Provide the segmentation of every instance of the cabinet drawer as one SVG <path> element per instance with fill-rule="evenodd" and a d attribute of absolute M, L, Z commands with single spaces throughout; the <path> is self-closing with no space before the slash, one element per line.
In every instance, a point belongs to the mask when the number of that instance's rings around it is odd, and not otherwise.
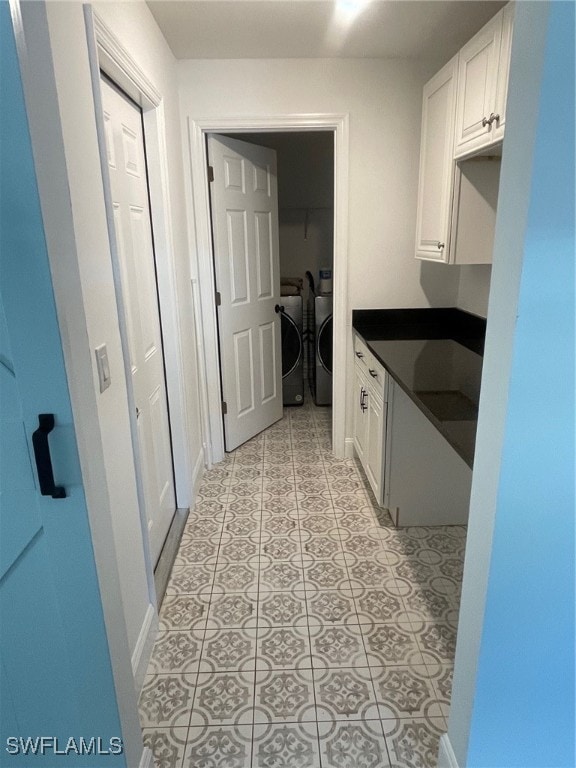
<path fill-rule="evenodd" d="M 370 351 L 364 342 L 358 337 L 354 335 L 354 349 L 355 363 L 364 374 L 368 383 L 377 395 L 383 398 L 385 390 L 386 373 L 384 368 Z"/>
<path fill-rule="evenodd" d="M 367 378 L 374 391 L 383 399 L 385 390 L 386 372 L 384 368 L 377 361 L 371 353 L 367 366 L 367 370 L 368 374 Z"/>
<path fill-rule="evenodd" d="M 372 356 L 367 347 L 359 337 L 355 335 L 354 338 L 354 356 L 356 364 L 358 364 L 363 371 L 367 372 L 369 362 Z"/>

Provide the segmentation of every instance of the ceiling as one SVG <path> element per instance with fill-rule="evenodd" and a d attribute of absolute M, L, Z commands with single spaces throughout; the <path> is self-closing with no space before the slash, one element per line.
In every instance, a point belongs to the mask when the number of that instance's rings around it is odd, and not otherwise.
<path fill-rule="evenodd" d="M 148 5 L 176 58 L 326 58 L 333 57 L 372 58 L 393 57 L 447 60 L 490 18 L 506 3 L 494 0 L 372 0 L 353 21 L 344 17 L 334 0 L 146 0 Z"/>

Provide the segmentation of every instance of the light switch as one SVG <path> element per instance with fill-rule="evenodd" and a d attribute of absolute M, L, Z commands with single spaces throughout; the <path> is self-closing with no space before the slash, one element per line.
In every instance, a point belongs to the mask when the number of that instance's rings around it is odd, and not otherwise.
<path fill-rule="evenodd" d="M 100 388 L 101 393 L 105 391 L 111 384 L 111 379 L 109 363 L 107 352 L 107 348 L 105 344 L 96 347 L 95 351 L 97 366 Z"/>

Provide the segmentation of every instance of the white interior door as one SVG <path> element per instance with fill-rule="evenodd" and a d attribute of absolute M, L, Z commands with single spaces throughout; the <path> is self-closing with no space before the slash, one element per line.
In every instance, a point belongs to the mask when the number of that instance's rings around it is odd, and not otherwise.
<path fill-rule="evenodd" d="M 170 434 L 152 237 L 141 112 L 136 106 L 102 78 L 102 96 L 109 171 L 118 258 L 120 263 L 122 291 L 127 332 L 132 383 L 137 412 L 139 460 L 144 489 L 146 513 L 153 563 L 157 562 L 175 511 L 175 497 Z"/>
<path fill-rule="evenodd" d="M 225 445 L 227 452 L 232 450 L 282 417 L 282 397 L 280 315 L 275 310 L 280 294 L 278 218 L 276 155 L 274 150 L 221 136 L 209 135 L 208 140 L 209 161 L 213 171 L 213 180 L 210 185 L 216 280 L 221 299 L 218 313 L 221 377 L 223 389 Z"/>

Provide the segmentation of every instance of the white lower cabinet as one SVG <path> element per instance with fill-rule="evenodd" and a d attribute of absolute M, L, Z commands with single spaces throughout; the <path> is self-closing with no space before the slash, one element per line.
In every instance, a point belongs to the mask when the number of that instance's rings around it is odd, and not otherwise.
<path fill-rule="evenodd" d="M 386 456 L 386 504 L 395 525 L 400 527 L 407 526 L 461 525 L 467 523 L 471 488 L 472 470 L 458 454 L 445 438 L 399 386 L 395 382 L 389 381 L 389 407 L 387 423 Z"/>
<path fill-rule="evenodd" d="M 369 404 L 367 412 L 367 433 L 367 449 L 364 466 L 366 474 L 379 503 L 383 502 L 384 453 L 386 421 L 385 417 L 387 404 L 372 391 L 369 391 Z"/>
<path fill-rule="evenodd" d="M 365 378 L 355 366 L 355 387 L 354 410 L 354 445 L 357 456 L 364 466 L 367 453 L 367 426 L 368 424 L 366 396 L 367 389 Z"/>
<path fill-rule="evenodd" d="M 354 375 L 354 447 L 378 504 L 388 509 L 395 526 L 449 525 L 466 524 L 468 516 L 472 471 L 447 440 L 379 363 L 361 340 L 355 336 L 354 345 L 355 356 Z"/>
<path fill-rule="evenodd" d="M 388 378 L 385 370 L 373 357 L 364 346 L 357 341 L 355 347 L 361 351 L 362 357 L 357 359 L 355 366 L 354 442 L 355 449 L 378 503 L 382 506 L 384 498 L 384 478 L 386 422 L 387 404 L 386 400 Z"/>

